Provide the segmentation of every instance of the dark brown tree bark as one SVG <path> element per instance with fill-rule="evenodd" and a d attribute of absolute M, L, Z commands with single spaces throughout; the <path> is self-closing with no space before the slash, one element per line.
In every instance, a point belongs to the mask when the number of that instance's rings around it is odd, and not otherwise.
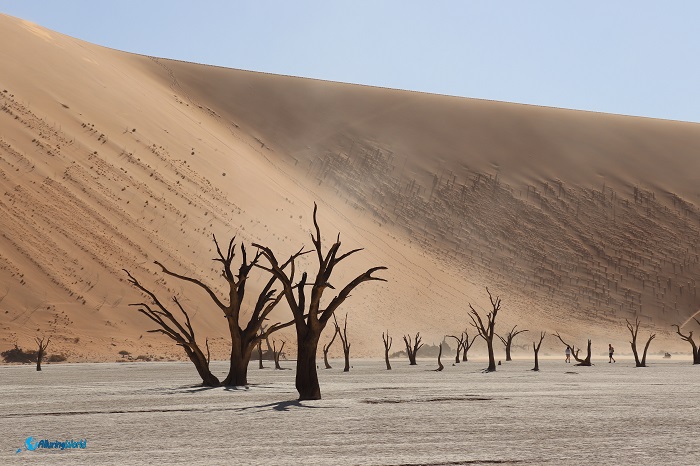
<path fill-rule="evenodd" d="M 434 371 L 442 371 L 444 368 L 443 364 L 441 362 L 441 358 L 443 345 L 442 342 L 441 342 L 439 346 L 438 363 L 438 368 Z"/>
<path fill-rule="evenodd" d="M 700 364 L 700 349 L 694 341 L 693 338 L 693 331 L 690 331 L 688 335 L 681 334 L 679 325 L 672 325 L 676 328 L 676 332 L 683 340 L 688 342 L 691 344 L 692 350 L 693 360 L 693 364 Z M 700 324 L 699 320 L 695 318 L 693 319 L 699 324 Z"/>
<path fill-rule="evenodd" d="M 469 332 L 465 331 L 465 340 L 463 345 L 462 362 L 467 362 L 468 360 L 468 351 L 470 350 L 474 343 L 478 335 L 474 335 L 470 343 L 468 333 Z"/>
<path fill-rule="evenodd" d="M 554 335 L 566 346 L 571 347 L 571 353 L 574 358 L 577 362 L 576 366 L 592 366 L 591 359 L 591 341 L 592 340 L 588 339 L 587 346 L 587 353 L 586 358 L 582 359 L 578 356 L 581 349 L 576 347 L 565 342 L 557 331 Z"/>
<path fill-rule="evenodd" d="M 405 334 L 403 338 L 406 346 L 407 355 L 409 359 L 409 365 L 417 365 L 416 358 L 417 352 L 423 345 L 421 342 L 420 331 L 415 336 L 415 340 L 412 342 L 410 335 L 406 335 Z"/>
<path fill-rule="evenodd" d="M 347 337 L 347 313 L 346 313 L 343 330 L 341 331 L 334 314 L 333 316 L 334 323 L 336 330 L 340 337 L 343 348 L 344 356 L 345 361 L 344 372 L 349 372 L 350 370 L 349 353 L 350 355 L 350 344 Z"/>
<path fill-rule="evenodd" d="M 257 344 L 258 357 L 259 361 L 259 369 L 264 369 L 263 361 L 262 346 L 262 342 L 260 339 Z"/>
<path fill-rule="evenodd" d="M 633 326 L 626 318 L 626 323 L 627 327 L 630 332 L 632 337 L 631 346 L 635 360 L 636 367 L 646 367 L 646 358 L 648 349 L 651 342 L 656 336 L 656 334 L 651 334 L 645 345 L 641 362 L 638 355 L 637 344 L 637 339 L 639 328 L 640 323 L 639 318 L 635 318 L 635 323 Z"/>
<path fill-rule="evenodd" d="M 472 321 L 472 325 L 477 331 L 479 336 L 484 339 L 487 345 L 489 364 L 485 371 L 490 372 L 496 371 L 496 366 L 493 345 L 493 339 L 495 335 L 495 323 L 497 315 L 501 305 L 501 300 L 498 296 L 494 299 L 487 286 L 486 290 L 489 296 L 492 308 L 492 311 L 487 314 L 486 325 L 477 312 L 469 302 L 469 305 L 471 312 L 469 316 Z"/>
<path fill-rule="evenodd" d="M 522 333 L 529 331 L 525 329 L 516 331 L 517 325 L 516 325 L 506 334 L 505 338 L 497 334 L 496 336 L 501 340 L 505 347 L 506 355 L 506 361 L 512 361 L 511 354 L 512 342 L 515 336 Z"/>
<path fill-rule="evenodd" d="M 357 249 L 338 255 L 341 244 L 339 233 L 335 242 L 324 256 L 321 234 L 317 219 L 317 207 L 314 203 L 313 221 L 316 233 L 311 235 L 318 261 L 318 271 L 312 283 L 307 283 L 307 272 L 303 273 L 299 281 L 294 284 L 294 258 L 302 253 L 301 250 L 286 263 L 293 263 L 289 273 L 285 272 L 284 266 L 280 266 L 274 254 L 270 248 L 255 244 L 270 264 L 269 268 L 257 264 L 257 266 L 272 273 L 283 285 L 283 293 L 292 311 L 297 335 L 298 351 L 296 381 L 296 387 L 299 394 L 299 400 L 313 400 L 321 398 L 316 365 L 316 354 L 320 336 L 328 321 L 334 313 L 356 287 L 367 281 L 387 281 L 371 275 L 375 272 L 386 269 L 386 267 L 374 267 L 359 275 L 342 288 L 340 292 L 328 303 L 324 310 L 321 306 L 321 298 L 327 288 L 336 289 L 329 282 L 335 267 L 344 259 L 361 250 Z M 311 293 L 307 304 L 306 287 L 311 285 Z"/>
<path fill-rule="evenodd" d="M 389 334 L 387 329 L 386 335 L 386 337 L 384 332 L 383 334 L 382 332 L 383 343 L 384 341 L 385 355 L 385 361 L 387 370 L 391 370 L 392 369 L 390 364 L 389 355 L 389 351 L 392 345 L 393 341 L 393 340 L 389 335 Z"/>
<path fill-rule="evenodd" d="M 463 331 L 458 338 L 456 335 L 448 335 L 448 337 L 455 339 L 457 343 L 457 347 L 456 351 L 455 362 L 456 364 L 460 363 L 460 358 L 464 343 L 465 339 L 465 335 Z"/>
<path fill-rule="evenodd" d="M 535 364 L 533 369 L 531 370 L 535 371 L 539 371 L 538 355 L 540 348 L 542 342 L 546 335 L 546 333 L 545 332 L 541 332 L 541 336 L 539 341 L 536 345 L 534 341 L 533 340 L 533 345 Z"/>
<path fill-rule="evenodd" d="M 50 342 L 50 337 L 36 337 L 35 340 L 38 346 L 37 353 L 37 360 L 36 371 L 42 371 L 41 365 L 47 348 Z"/>
<path fill-rule="evenodd" d="M 336 325 L 334 333 L 332 338 L 328 344 L 323 346 L 323 350 L 325 369 L 330 369 L 333 367 L 329 364 L 328 357 L 328 352 L 336 337 L 339 334 L 340 330 Z"/>
<path fill-rule="evenodd" d="M 276 343 L 273 339 L 272 348 L 274 360 L 276 370 L 282 370 L 279 361 L 281 355 L 285 344 L 287 342 L 283 341 L 279 349 L 279 352 L 276 348 Z"/>
<path fill-rule="evenodd" d="M 259 342 L 278 330 L 294 324 L 294 321 L 270 325 L 266 330 L 262 330 L 262 324 L 285 294 L 278 293 L 272 288 L 277 279 L 273 274 L 260 293 L 253 309 L 249 311 L 250 317 L 247 323 L 240 322 L 244 313 L 243 306 L 247 279 L 250 272 L 258 263 L 261 256 L 259 251 L 249 262 L 244 244 L 240 244 L 241 261 L 236 273 L 233 269 L 233 262 L 236 255 L 235 237 L 230 240 L 226 254 L 223 253 L 215 237 L 213 237 L 218 257 L 212 260 L 222 263 L 222 276 L 228 285 L 227 297 L 223 300 L 207 285 L 198 279 L 172 272 L 159 262 L 155 262 L 164 274 L 196 285 L 206 292 L 215 306 L 220 309 L 227 322 L 231 340 L 230 363 L 228 375 L 222 383 L 208 372 L 208 366 L 195 364 L 200 375 L 205 374 L 206 385 L 213 383 L 231 386 L 247 386 L 247 372 L 252 352 Z M 201 350 L 192 346 L 195 342 L 189 342 L 188 337 L 164 312 L 164 308 L 153 292 L 141 285 L 129 272 L 125 270 L 132 284 L 137 288 L 150 297 L 156 308 L 151 310 L 142 304 L 137 304 L 142 312 L 162 327 L 154 331 L 166 334 L 184 348 L 191 361 L 200 361 Z M 290 266 L 299 254 L 295 254 L 279 268 L 283 269 Z M 163 328 L 162 323 L 172 325 L 171 330 L 176 330 L 180 337 Z M 153 312 L 161 317 L 160 321 L 155 319 Z M 183 346 L 180 338 L 188 344 Z"/>

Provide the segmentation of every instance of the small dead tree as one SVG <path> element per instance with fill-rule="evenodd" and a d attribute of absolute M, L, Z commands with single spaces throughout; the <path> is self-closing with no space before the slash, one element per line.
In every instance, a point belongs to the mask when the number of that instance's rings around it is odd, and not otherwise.
<path fill-rule="evenodd" d="M 340 337 L 343 348 L 344 356 L 345 361 L 344 372 L 349 372 L 350 370 L 349 353 L 350 355 L 350 344 L 347 337 L 347 313 L 346 313 L 343 330 L 341 331 L 334 314 L 333 316 L 335 328 Z"/>
<path fill-rule="evenodd" d="M 387 370 L 391 370 L 391 367 L 389 357 L 389 351 L 392 345 L 393 341 L 393 339 L 389 336 L 388 329 L 386 333 L 386 336 L 384 332 L 383 331 L 382 335 L 385 351 L 385 358 L 386 366 Z"/>
<path fill-rule="evenodd" d="M 460 358 L 464 343 L 465 343 L 465 334 L 463 331 L 458 338 L 456 335 L 448 335 L 448 337 L 455 339 L 457 343 L 457 347 L 456 351 L 455 362 L 456 364 L 460 363 Z"/>
<path fill-rule="evenodd" d="M 477 331 L 479 336 L 484 339 L 487 345 L 489 360 L 489 364 L 485 372 L 491 372 L 496 371 L 496 366 L 493 345 L 493 339 L 495 335 L 495 323 L 498 312 L 501 306 L 501 301 L 500 297 L 494 298 L 486 286 L 486 288 L 492 307 L 492 311 L 487 314 L 486 325 L 477 312 L 469 302 L 470 312 L 471 312 L 469 316 L 472 321 L 472 325 Z"/>
<path fill-rule="evenodd" d="M 544 339 L 546 335 L 546 333 L 545 332 L 541 332 L 540 339 L 538 343 L 536 345 L 534 341 L 533 342 L 533 346 L 535 362 L 534 368 L 531 370 L 535 371 L 539 371 L 538 356 L 541 344 Z"/>
<path fill-rule="evenodd" d="M 497 334 L 496 335 L 501 341 L 504 344 L 506 353 L 506 361 L 512 361 L 511 354 L 512 340 L 513 342 L 514 337 L 521 333 L 528 332 L 528 329 L 517 330 L 516 332 L 517 324 L 506 334 L 505 338 Z"/>
<path fill-rule="evenodd" d="M 693 331 L 690 331 L 687 336 L 680 332 L 680 326 L 675 324 L 672 326 L 676 327 L 676 332 L 682 340 L 689 342 L 692 348 L 693 364 L 700 364 L 700 349 L 694 341 L 693 338 Z M 699 320 L 695 318 L 693 319 L 699 324 L 700 324 Z"/>
<path fill-rule="evenodd" d="M 354 249 L 342 254 L 338 254 L 341 244 L 339 232 L 336 240 L 324 255 L 320 228 L 317 219 L 317 205 L 314 203 L 313 221 L 316 233 L 311 235 L 318 261 L 318 271 L 312 283 L 307 283 L 308 276 L 305 271 L 298 282 L 294 284 L 294 273 L 293 256 L 286 263 L 293 263 L 289 273 L 281 266 L 270 248 L 255 244 L 269 263 L 270 267 L 257 266 L 272 273 L 283 284 L 283 292 L 292 312 L 297 335 L 298 349 L 296 377 L 295 381 L 300 400 L 315 400 L 321 398 L 320 386 L 318 380 L 316 361 L 316 356 L 320 335 L 333 314 L 357 286 L 368 281 L 387 281 L 371 274 L 387 268 L 382 266 L 371 268 L 356 277 L 343 287 L 339 293 L 329 302 L 325 308 L 321 308 L 321 298 L 327 288 L 336 289 L 329 281 L 335 268 L 341 261 L 363 249 Z M 310 296 L 307 303 L 306 286 L 312 286 Z"/>
<path fill-rule="evenodd" d="M 263 361 L 262 344 L 262 338 L 258 340 L 257 346 L 259 365 L 259 369 L 264 369 Z M 261 330 L 260 328 L 261 333 L 264 333 L 265 327 L 264 325 L 261 325 Z"/>
<path fill-rule="evenodd" d="M 282 341 L 281 345 L 278 351 L 276 348 L 276 343 L 274 339 L 273 338 L 272 348 L 274 361 L 276 370 L 282 370 L 279 361 L 281 355 L 285 344 L 287 342 L 283 341 Z"/>
<path fill-rule="evenodd" d="M 650 344 L 652 340 L 656 337 L 655 333 L 651 334 L 646 343 L 644 349 L 643 354 L 641 362 L 638 355 L 637 346 L 637 337 L 639 329 L 640 323 L 639 318 L 637 317 L 633 326 L 626 318 L 626 323 L 627 327 L 630 332 L 632 337 L 631 346 L 635 360 L 636 367 L 646 367 L 646 362 L 647 352 Z"/>
<path fill-rule="evenodd" d="M 577 362 L 576 366 L 592 366 L 591 359 L 591 341 L 592 340 L 588 339 L 587 344 L 587 356 L 583 359 L 579 358 L 580 348 L 576 348 L 576 347 L 565 342 L 557 331 L 554 335 L 566 346 L 571 347 L 571 353 L 574 358 Z"/>
<path fill-rule="evenodd" d="M 440 342 L 439 346 L 438 361 L 437 359 L 438 364 L 438 368 L 434 371 L 442 371 L 444 368 L 443 364 L 441 362 L 442 350 L 443 346 L 442 342 Z"/>
<path fill-rule="evenodd" d="M 413 343 L 410 335 L 404 335 L 403 337 L 406 347 L 407 354 L 409 359 L 409 365 L 417 365 L 416 360 L 416 355 L 418 351 L 423 345 L 421 342 L 420 331 L 415 336 Z"/>
<path fill-rule="evenodd" d="M 328 357 L 328 352 L 336 337 L 339 334 L 340 330 L 338 326 L 335 326 L 334 333 L 332 338 L 328 344 L 323 346 L 323 350 L 325 369 L 330 369 L 333 367 L 329 364 Z"/>
<path fill-rule="evenodd" d="M 35 337 L 35 341 L 38 347 L 37 352 L 37 360 L 36 371 L 41 371 L 41 364 L 46 353 L 46 350 L 50 342 L 50 337 Z"/>
<path fill-rule="evenodd" d="M 469 340 L 469 336 L 467 331 L 465 329 L 465 338 L 463 346 L 462 358 L 462 362 L 467 362 L 468 360 L 468 351 L 470 350 L 474 343 L 478 335 L 478 334 L 473 336 L 473 337 L 470 342 Z"/>

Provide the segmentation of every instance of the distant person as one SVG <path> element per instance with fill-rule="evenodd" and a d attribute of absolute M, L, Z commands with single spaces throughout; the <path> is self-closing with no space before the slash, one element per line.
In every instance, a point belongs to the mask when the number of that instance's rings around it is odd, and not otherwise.
<path fill-rule="evenodd" d="M 571 349 L 568 345 L 565 350 L 565 357 L 566 355 L 565 361 L 566 363 L 570 363 Z"/>
<path fill-rule="evenodd" d="M 609 344 L 609 363 L 611 363 L 616 362 L 613 356 L 614 354 L 614 346 L 613 348 L 611 344 Z"/>

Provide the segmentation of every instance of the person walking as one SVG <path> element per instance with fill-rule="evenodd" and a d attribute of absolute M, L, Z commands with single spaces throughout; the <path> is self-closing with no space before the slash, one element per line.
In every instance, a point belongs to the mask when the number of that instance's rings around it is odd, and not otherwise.
<path fill-rule="evenodd" d="M 565 350 L 565 357 L 566 355 L 565 361 L 566 363 L 570 363 L 571 349 L 568 345 Z"/>
<path fill-rule="evenodd" d="M 609 363 L 611 363 L 616 362 L 613 356 L 614 354 L 614 348 L 610 343 L 609 345 Z"/>

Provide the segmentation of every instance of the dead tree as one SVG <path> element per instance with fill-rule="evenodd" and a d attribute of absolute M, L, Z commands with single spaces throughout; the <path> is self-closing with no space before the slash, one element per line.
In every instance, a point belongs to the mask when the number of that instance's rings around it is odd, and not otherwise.
<path fill-rule="evenodd" d="M 531 370 L 535 371 L 539 371 L 538 356 L 541 344 L 546 335 L 546 333 L 545 332 L 541 332 L 539 343 L 535 344 L 534 340 L 533 342 L 533 346 L 535 362 L 534 368 Z"/>
<path fill-rule="evenodd" d="M 566 346 L 571 347 L 571 353 L 574 358 L 577 362 L 576 366 L 591 366 L 591 341 L 592 340 L 588 339 L 587 344 L 587 353 L 586 358 L 582 359 L 578 356 L 581 349 L 576 347 L 565 342 L 557 331 L 554 335 Z"/>
<path fill-rule="evenodd" d="M 463 345 L 462 362 L 467 362 L 468 360 L 468 351 L 470 350 L 474 343 L 478 335 L 474 335 L 470 343 L 468 333 L 465 329 L 465 340 Z"/>
<path fill-rule="evenodd" d="M 324 256 L 320 228 L 317 221 L 317 207 L 314 203 L 313 221 L 316 233 L 311 235 L 318 261 L 318 270 L 312 282 L 308 282 L 308 274 L 304 272 L 298 282 L 294 284 L 294 259 L 301 251 L 286 262 L 293 264 L 288 274 L 279 263 L 271 249 L 260 245 L 256 245 L 269 263 L 269 267 L 258 266 L 272 273 L 283 284 L 283 292 L 292 311 L 297 335 L 298 349 L 296 379 L 296 386 L 300 400 L 311 400 L 320 399 L 321 395 L 317 372 L 316 355 L 320 335 L 333 314 L 357 286 L 368 281 L 387 281 L 371 275 L 376 272 L 387 268 L 385 266 L 374 267 L 357 276 L 342 288 L 340 292 L 328 303 L 324 310 L 321 306 L 321 298 L 326 289 L 336 289 L 329 281 L 335 268 L 342 260 L 363 249 L 354 249 L 339 255 L 341 243 L 339 234 Z M 306 286 L 312 286 L 310 296 L 307 303 Z"/>
<path fill-rule="evenodd" d="M 403 337 L 406 347 L 407 354 L 409 359 L 409 365 L 416 365 L 416 356 L 417 352 L 423 345 L 421 342 L 420 331 L 415 336 L 413 343 L 410 335 L 404 335 Z"/>
<path fill-rule="evenodd" d="M 279 360 L 286 342 L 282 340 L 282 343 L 279 349 L 279 352 L 276 348 L 276 343 L 274 339 L 273 338 L 272 348 L 274 361 L 276 370 L 282 370 L 282 369 L 279 363 Z"/>
<path fill-rule="evenodd" d="M 514 337 L 520 334 L 529 331 L 525 329 L 516 331 L 517 325 L 516 325 L 506 334 L 505 338 L 497 334 L 496 335 L 502 342 L 504 344 L 506 353 L 506 361 L 512 361 L 511 354 L 512 340 L 513 342 Z"/>
<path fill-rule="evenodd" d="M 700 364 L 700 349 L 694 341 L 693 338 L 693 331 L 689 331 L 688 335 L 681 334 L 679 326 L 674 324 L 673 326 L 676 327 L 676 332 L 683 340 L 688 342 L 691 344 L 693 357 L 693 364 Z M 693 319 L 699 324 L 700 324 L 699 320 L 695 318 Z"/>
<path fill-rule="evenodd" d="M 384 341 L 385 354 L 385 358 L 386 366 L 387 370 L 391 370 L 391 367 L 389 357 L 389 351 L 391 347 L 393 342 L 393 338 L 390 337 L 387 329 L 386 335 L 386 337 L 384 332 L 383 334 L 382 332 L 383 343 Z"/>
<path fill-rule="evenodd" d="M 262 338 L 258 340 L 257 345 L 258 356 L 259 364 L 259 369 L 264 369 L 263 361 L 262 344 Z M 261 333 L 265 331 L 265 326 L 261 324 Z"/>
<path fill-rule="evenodd" d="M 285 294 L 277 293 L 273 286 L 277 279 L 274 275 L 269 278 L 256 300 L 253 309 L 244 309 L 244 300 L 247 280 L 250 272 L 258 263 L 262 254 L 258 251 L 249 262 L 244 244 L 240 244 L 241 260 L 236 274 L 233 263 L 236 254 L 235 237 L 230 240 L 226 253 L 224 255 L 214 235 L 213 239 L 218 256 L 212 260 L 222 264 L 222 275 L 228 286 L 226 298 L 220 299 L 210 286 L 196 278 L 172 272 L 159 262 L 155 262 L 165 274 L 183 281 L 196 285 L 206 292 L 216 308 L 220 310 L 227 322 L 231 341 L 230 364 L 228 374 L 222 384 L 229 386 L 247 386 L 247 371 L 253 349 L 257 346 L 259 341 L 268 337 L 277 330 L 293 325 L 294 321 L 273 324 L 263 331 L 262 324 Z M 132 284 L 149 296 L 154 303 L 159 302 L 153 293 L 140 284 L 125 270 Z M 278 267 L 283 271 L 301 254 L 301 250 Z M 244 314 L 250 316 L 247 323 L 241 321 Z M 157 312 L 162 312 L 162 307 L 156 304 Z M 186 335 L 181 334 L 187 342 Z"/>
<path fill-rule="evenodd" d="M 648 349 L 651 342 L 656 336 L 656 333 L 651 334 L 646 343 L 644 349 L 643 354 L 641 362 L 638 355 L 637 346 L 637 337 L 639 329 L 640 322 L 638 316 L 635 320 L 635 324 L 633 326 L 626 318 L 626 325 L 632 336 L 631 347 L 634 355 L 636 367 L 646 367 L 646 358 Z"/>
<path fill-rule="evenodd" d="M 333 367 L 329 364 L 328 359 L 328 352 L 336 337 L 339 333 L 340 331 L 339 327 L 335 326 L 335 328 L 334 333 L 332 338 L 328 344 L 323 346 L 323 350 L 325 369 L 330 369 Z"/>
<path fill-rule="evenodd" d="M 45 355 L 46 350 L 50 342 L 50 337 L 35 337 L 35 341 L 38 347 L 37 352 L 37 361 L 36 370 L 41 372 L 41 364 Z"/>
<path fill-rule="evenodd" d="M 495 323 L 497 315 L 501 305 L 501 300 L 499 296 L 494 299 L 487 286 L 486 288 L 492 307 L 492 311 L 487 314 L 487 323 L 485 324 L 480 316 L 469 302 L 469 305 L 471 312 L 469 316 L 472 321 L 471 325 L 477 330 L 479 336 L 484 339 L 487 345 L 489 360 L 489 364 L 485 372 L 491 372 L 496 371 L 496 366 L 493 347 L 493 339 L 495 335 Z"/>
<path fill-rule="evenodd" d="M 344 372 L 349 372 L 350 370 L 349 353 L 350 355 L 350 344 L 347 337 L 347 313 L 346 313 L 343 330 L 341 331 L 334 314 L 333 316 L 334 323 L 336 330 L 340 337 L 343 348 L 344 355 L 345 361 Z"/>
<path fill-rule="evenodd" d="M 177 297 L 172 297 L 173 301 L 185 318 L 184 326 L 160 301 L 155 294 L 145 288 L 126 270 L 130 283 L 151 297 L 153 307 L 147 303 L 135 303 L 129 305 L 138 307 L 138 311 L 156 323 L 160 328 L 147 331 L 151 333 L 161 333 L 172 339 L 177 345 L 182 347 L 195 367 L 202 380 L 204 386 L 216 387 L 220 385 L 219 379 L 211 373 L 209 366 L 208 347 L 208 340 L 206 344 L 207 354 L 206 356 L 196 341 L 196 337 L 188 314 L 181 305 Z"/>
<path fill-rule="evenodd" d="M 443 345 L 441 341 L 439 345 L 438 362 L 438 368 L 434 371 L 442 371 L 444 368 L 443 364 L 441 362 L 442 349 Z"/>
<path fill-rule="evenodd" d="M 456 335 L 448 335 L 448 337 L 455 339 L 457 343 L 457 347 L 456 351 L 455 362 L 456 364 L 460 363 L 460 358 L 464 343 L 465 343 L 465 334 L 463 331 L 458 338 Z"/>

